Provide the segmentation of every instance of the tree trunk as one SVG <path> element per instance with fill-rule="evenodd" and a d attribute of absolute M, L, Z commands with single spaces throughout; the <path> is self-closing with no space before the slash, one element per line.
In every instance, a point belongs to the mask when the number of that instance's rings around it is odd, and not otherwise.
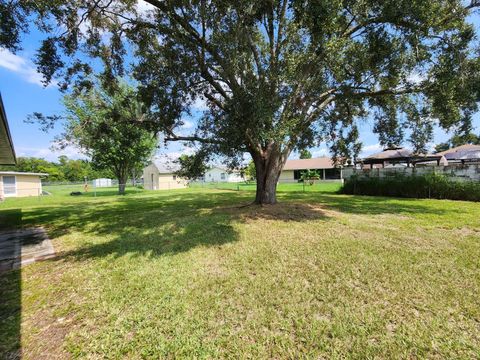
<path fill-rule="evenodd" d="M 119 190 L 119 195 L 125 195 L 125 187 L 126 187 L 125 183 L 120 183 L 120 180 L 119 182 L 119 186 L 118 184 Z"/>
<path fill-rule="evenodd" d="M 121 174 L 123 175 L 118 176 L 118 191 L 119 195 L 125 195 L 125 191 L 127 179 L 127 177 L 125 174 Z"/>
<path fill-rule="evenodd" d="M 256 193 L 255 204 L 274 204 L 277 202 L 276 197 L 276 191 L 278 180 L 286 159 L 284 159 L 281 153 L 274 151 L 262 155 L 252 154 L 254 160 L 256 171 Z"/>

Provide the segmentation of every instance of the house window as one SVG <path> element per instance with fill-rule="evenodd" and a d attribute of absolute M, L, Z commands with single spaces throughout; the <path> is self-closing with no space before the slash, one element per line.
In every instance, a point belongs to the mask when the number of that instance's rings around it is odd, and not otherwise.
<path fill-rule="evenodd" d="M 16 177 L 14 176 L 3 176 L 3 182 L 4 192 L 5 196 L 12 196 L 16 195 Z"/>
<path fill-rule="evenodd" d="M 226 174 L 225 173 L 221 173 L 221 180 L 225 180 L 226 178 Z"/>
<path fill-rule="evenodd" d="M 154 179 L 154 175 L 152 172 L 151 177 L 151 181 L 153 187 Z"/>
<path fill-rule="evenodd" d="M 173 179 L 174 181 L 178 178 L 177 177 L 176 175 L 173 175 Z"/>

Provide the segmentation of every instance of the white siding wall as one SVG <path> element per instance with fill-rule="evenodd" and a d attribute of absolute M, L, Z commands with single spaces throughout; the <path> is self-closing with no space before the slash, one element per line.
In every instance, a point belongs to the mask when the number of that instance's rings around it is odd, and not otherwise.
<path fill-rule="evenodd" d="M 185 179 L 177 177 L 174 173 L 166 174 L 160 174 L 157 168 L 154 164 L 150 164 L 150 165 L 144 168 L 143 174 L 144 184 L 144 188 L 148 190 L 164 190 L 186 188 L 187 186 L 187 182 Z"/>
<path fill-rule="evenodd" d="M 294 178 L 294 171 L 292 170 L 282 170 L 279 178 L 279 182 L 296 182 L 296 180 Z"/>
<path fill-rule="evenodd" d="M 144 184 L 144 188 L 148 190 L 157 190 L 158 188 L 159 176 L 158 170 L 154 164 L 151 164 L 144 168 L 143 174 Z"/>
<path fill-rule="evenodd" d="M 205 183 L 206 182 L 239 182 L 244 181 L 244 180 L 239 173 L 233 172 L 235 173 L 228 173 L 227 170 L 222 169 L 218 168 L 215 167 L 206 171 L 204 178 Z"/>
<path fill-rule="evenodd" d="M 42 185 L 40 177 L 36 175 L 0 175 L 0 198 L 9 197 L 18 197 L 37 196 L 41 195 L 42 191 Z M 5 194 L 4 191 L 3 176 L 11 176 L 15 177 L 15 194 Z"/>

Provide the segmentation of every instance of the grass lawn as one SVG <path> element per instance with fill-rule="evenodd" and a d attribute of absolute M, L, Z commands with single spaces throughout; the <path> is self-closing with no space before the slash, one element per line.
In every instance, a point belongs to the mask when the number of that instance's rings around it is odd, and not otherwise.
<path fill-rule="evenodd" d="M 107 191 L 99 196 L 70 197 L 67 190 L 52 189 L 51 197 L 8 200 L 0 205 L 0 222 L 4 227 L 41 225 L 47 229 L 58 254 L 56 259 L 40 262 L 0 276 L 0 359 L 21 352 L 25 359 L 76 357 L 100 358 L 390 358 L 479 358 L 480 352 L 480 203 L 448 201 L 383 198 L 337 195 L 330 186 L 305 192 L 287 187 L 279 189 L 279 205 L 262 207 L 238 207 L 252 200 L 252 191 L 197 189 L 152 192 L 131 189 L 125 197 Z"/>

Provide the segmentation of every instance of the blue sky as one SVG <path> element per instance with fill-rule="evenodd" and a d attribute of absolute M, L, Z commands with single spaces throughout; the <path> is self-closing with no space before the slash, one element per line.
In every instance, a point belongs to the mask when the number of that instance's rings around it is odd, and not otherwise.
<path fill-rule="evenodd" d="M 77 149 L 69 148 L 62 151 L 55 151 L 51 149 L 51 143 L 55 136 L 61 132 L 61 123 L 52 131 L 47 133 L 40 131 L 37 125 L 24 123 L 28 115 L 35 111 L 47 114 L 60 114 L 63 110 L 61 103 L 62 95 L 55 85 L 44 88 L 41 82 L 41 77 L 37 72 L 31 59 L 39 44 L 40 34 L 34 31 L 25 37 L 23 43 L 23 51 L 13 54 L 6 50 L 0 48 L 0 88 L 8 119 L 17 156 L 32 156 L 45 158 L 49 160 L 56 160 L 58 156 L 64 154 L 71 158 L 79 158 L 84 157 Z M 361 140 L 364 146 L 363 156 L 381 150 L 376 137 L 372 132 L 373 125 L 371 121 L 366 121 L 360 128 Z M 171 157 L 175 157 L 182 153 L 192 152 L 191 148 L 175 143 L 160 149 L 158 154 L 167 154 Z M 203 103 L 197 102 L 193 117 L 185 119 L 184 133 L 194 128 L 195 117 L 200 115 Z M 434 143 L 443 142 L 450 137 L 437 127 L 435 130 Z M 328 155 L 328 148 L 324 145 L 310 150 L 314 156 L 321 156 Z M 480 125 L 480 116 L 476 113 L 474 123 L 478 133 Z M 480 20 L 471 18 L 479 29 Z M 295 158 L 298 154 L 292 154 L 290 158 Z"/>

